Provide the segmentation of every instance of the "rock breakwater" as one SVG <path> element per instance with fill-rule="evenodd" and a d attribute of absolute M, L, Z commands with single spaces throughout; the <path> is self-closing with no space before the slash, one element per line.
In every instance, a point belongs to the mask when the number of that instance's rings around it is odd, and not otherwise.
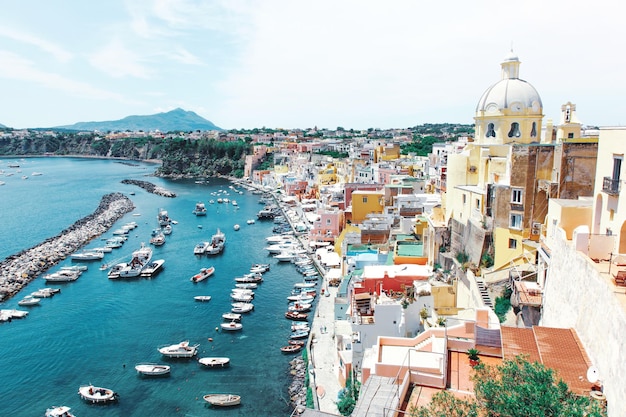
<path fill-rule="evenodd" d="M 10 298 L 42 273 L 66 258 L 90 241 L 110 229 L 113 224 L 127 213 L 132 211 L 135 207 L 132 201 L 121 193 L 112 193 L 103 196 L 99 205 L 93 213 L 79 220 L 56 236 L 47 239 L 38 245 L 10 256 L 0 262 L 0 301 Z"/>
<path fill-rule="evenodd" d="M 151 193 L 165 197 L 172 198 L 176 197 L 176 194 L 168 190 L 146 181 L 125 179 L 121 181 L 123 184 L 127 184 L 136 185 L 142 188 Z"/>

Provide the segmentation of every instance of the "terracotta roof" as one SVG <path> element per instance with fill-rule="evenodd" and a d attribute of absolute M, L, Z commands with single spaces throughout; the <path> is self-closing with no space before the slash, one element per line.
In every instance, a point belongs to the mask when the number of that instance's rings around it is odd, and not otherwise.
<path fill-rule="evenodd" d="M 526 283 L 522 281 L 515 281 L 514 283 L 516 292 L 517 292 L 520 304 L 524 305 L 537 306 L 542 306 L 542 293 L 535 283 L 533 287 L 531 283 Z"/>
<path fill-rule="evenodd" d="M 529 360 L 540 362 L 548 368 L 554 369 L 557 373 L 557 379 L 563 379 L 572 392 L 581 395 L 588 395 L 592 385 L 586 380 L 586 373 L 591 363 L 574 329 L 565 329 L 537 326 L 531 328 L 519 328 L 503 326 L 501 329 L 504 359 L 510 359 L 520 354 L 530 354 Z"/>

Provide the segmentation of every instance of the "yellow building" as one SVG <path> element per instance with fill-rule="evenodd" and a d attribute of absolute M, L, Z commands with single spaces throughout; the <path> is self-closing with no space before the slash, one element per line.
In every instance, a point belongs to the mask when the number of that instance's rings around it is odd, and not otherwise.
<path fill-rule="evenodd" d="M 338 183 L 337 172 L 337 167 L 333 164 L 329 164 L 324 168 L 318 171 L 318 182 L 320 186 L 326 185 L 330 185 Z"/>
<path fill-rule="evenodd" d="M 374 157 L 374 162 L 390 161 L 394 161 L 400 158 L 400 144 L 387 144 L 376 146 Z"/>
<path fill-rule="evenodd" d="M 529 83 L 519 78 L 520 60 L 512 52 L 501 64 L 501 79 L 486 90 L 479 100 L 475 115 L 476 129 L 474 141 L 467 144 L 462 153 L 448 155 L 445 204 L 446 218 L 452 229 L 451 252 L 466 252 L 474 264 L 479 265 L 482 253 L 491 245 L 489 250 L 494 253 L 494 269 L 508 267 L 511 261 L 518 259 L 524 262 L 533 257 L 540 235 L 544 231 L 549 199 L 554 198 L 574 198 L 593 195 L 597 149 L 597 138 L 581 138 L 581 123 L 577 120 L 575 104 L 567 103 L 562 107 L 560 124 L 553 134 L 551 122 L 545 136 L 541 138 L 543 113 L 542 101 L 536 89 Z M 493 237 L 492 244 L 487 237 L 490 233 Z"/>
<path fill-rule="evenodd" d="M 361 224 L 366 218 L 368 214 L 382 214 L 384 206 L 384 191 L 356 190 L 352 192 L 352 224 Z"/>

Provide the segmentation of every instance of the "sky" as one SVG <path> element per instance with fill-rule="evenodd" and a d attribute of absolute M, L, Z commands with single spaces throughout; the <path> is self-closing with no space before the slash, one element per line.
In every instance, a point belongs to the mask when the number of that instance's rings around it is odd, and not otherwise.
<path fill-rule="evenodd" d="M 117 0 L 95 1 L 73 0 L 22 0 L 2 2 L 0 17 L 0 124 L 16 128 L 52 127 L 80 122 L 116 120 L 131 115 L 148 115 L 180 108 L 193 111 L 224 129 L 259 128 L 404 128 L 426 123 L 472 123 L 476 105 L 483 92 L 501 78 L 500 63 L 512 48 L 521 61 L 520 77 L 533 85 L 541 95 L 545 117 L 558 122 L 561 104 L 574 102 L 581 123 L 591 126 L 626 125 L 626 26 L 619 0 L 572 1 L 396 0 Z"/>

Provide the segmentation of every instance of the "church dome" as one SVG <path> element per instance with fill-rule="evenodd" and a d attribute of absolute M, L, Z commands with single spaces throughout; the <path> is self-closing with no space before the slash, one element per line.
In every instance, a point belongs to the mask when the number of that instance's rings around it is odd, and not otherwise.
<path fill-rule="evenodd" d="M 476 113 L 502 113 L 506 110 L 513 112 L 523 112 L 526 114 L 541 114 L 542 110 L 542 104 L 541 99 L 536 89 L 529 83 L 519 78 L 519 68 L 520 62 L 517 56 L 512 51 L 501 64 L 502 68 L 502 79 L 488 88 L 481 97 L 476 108 Z"/>

